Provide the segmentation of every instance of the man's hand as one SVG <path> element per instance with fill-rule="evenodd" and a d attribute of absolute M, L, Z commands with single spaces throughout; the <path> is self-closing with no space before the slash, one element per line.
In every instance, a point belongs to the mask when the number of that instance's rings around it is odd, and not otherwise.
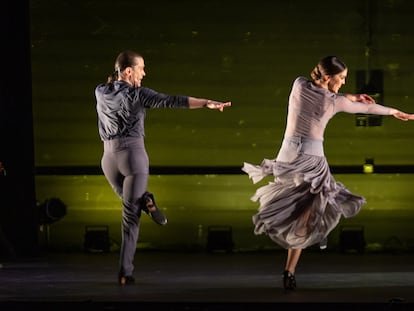
<path fill-rule="evenodd" d="M 224 108 L 227 107 L 231 106 L 231 102 L 227 102 L 225 103 L 213 101 L 209 100 L 207 103 L 207 108 L 212 109 L 217 109 L 223 112 Z"/>

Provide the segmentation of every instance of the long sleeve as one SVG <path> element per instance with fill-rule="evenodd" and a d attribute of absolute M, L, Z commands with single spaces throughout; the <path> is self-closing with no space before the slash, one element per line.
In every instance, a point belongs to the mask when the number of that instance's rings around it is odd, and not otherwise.
<path fill-rule="evenodd" d="M 96 87 L 95 94 L 97 102 L 96 106 L 98 117 L 98 123 L 99 133 L 102 140 L 108 140 L 120 137 L 138 137 L 145 136 L 144 120 L 146 115 L 146 109 L 155 108 L 189 108 L 188 96 L 173 96 L 157 92 L 151 89 L 143 87 L 134 88 L 124 81 L 116 81 L 111 84 L 101 84 Z"/>
<path fill-rule="evenodd" d="M 357 113 L 361 113 L 381 115 L 391 115 L 391 108 L 377 104 L 368 104 L 357 102 L 353 102 L 348 99 L 342 95 L 337 95 L 335 102 L 335 108 L 336 112 Z"/>

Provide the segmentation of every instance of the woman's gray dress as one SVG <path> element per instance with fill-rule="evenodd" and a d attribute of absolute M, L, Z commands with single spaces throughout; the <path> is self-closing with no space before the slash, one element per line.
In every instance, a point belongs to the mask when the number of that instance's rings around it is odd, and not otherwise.
<path fill-rule="evenodd" d="M 323 149 L 323 139 L 324 131 L 329 120 L 338 112 L 379 114 L 384 115 L 390 115 L 390 108 L 375 104 L 367 104 L 349 101 L 343 94 L 336 94 L 316 86 L 310 81 L 303 77 L 299 77 L 294 82 L 290 96 L 286 129 L 282 144 L 276 159 L 264 159 L 261 165 L 253 165 L 245 162 L 242 170 L 256 183 L 266 176 L 273 175 L 275 180 L 259 188 L 251 199 L 260 203 L 258 211 L 253 217 L 254 229 L 255 234 L 266 234 L 275 242 L 285 248 L 305 248 L 323 241 L 336 226 L 342 216 L 351 217 L 357 214 L 366 202 L 364 197 L 352 193 L 341 183 L 336 181 L 330 171 Z"/>

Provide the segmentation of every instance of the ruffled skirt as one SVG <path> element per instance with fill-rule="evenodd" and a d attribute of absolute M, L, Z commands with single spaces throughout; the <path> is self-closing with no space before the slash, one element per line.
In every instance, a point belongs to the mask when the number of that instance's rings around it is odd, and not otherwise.
<path fill-rule="evenodd" d="M 305 248 L 323 241 L 339 222 L 341 216 L 348 218 L 357 214 L 366 202 L 364 197 L 353 194 L 341 183 L 336 181 L 330 172 L 328 164 L 324 155 L 322 141 L 309 140 L 298 137 L 285 138 L 276 160 L 264 159 L 261 165 L 253 165 L 245 162 L 242 170 L 256 183 L 266 176 L 273 175 L 275 180 L 259 188 L 251 199 L 260 203 L 257 213 L 253 216 L 254 230 L 255 234 L 266 234 L 275 242 L 283 248 Z"/>

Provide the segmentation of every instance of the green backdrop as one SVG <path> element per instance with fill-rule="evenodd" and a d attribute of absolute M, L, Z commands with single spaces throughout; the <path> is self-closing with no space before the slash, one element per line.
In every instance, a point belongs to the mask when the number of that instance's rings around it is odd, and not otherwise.
<path fill-rule="evenodd" d="M 189 95 L 232 102 L 233 106 L 222 113 L 205 109 L 195 110 L 149 110 L 146 121 L 146 143 L 151 166 L 205 166 L 219 169 L 224 166 L 241 167 L 244 161 L 255 163 L 275 156 L 284 132 L 288 96 L 292 82 L 299 75 L 307 76 L 321 57 L 334 54 L 342 58 L 349 66 L 349 76 L 342 92 L 357 92 L 357 71 L 380 70 L 383 74 L 383 103 L 413 113 L 414 51 L 414 2 L 406 0 L 393 1 L 381 0 L 318 1 L 312 2 L 303 0 L 242 2 L 238 1 L 169 1 L 165 0 L 135 1 L 92 0 L 88 1 L 31 0 L 31 38 L 35 160 L 36 168 L 66 168 L 64 175 L 60 170 L 36 175 L 36 191 L 39 202 L 56 195 L 68 204 L 68 216 L 51 226 L 49 242 L 55 247 L 81 248 L 85 225 L 91 224 L 110 225 L 114 240 L 118 240 L 120 205 L 102 175 L 90 175 L 81 167 L 99 167 L 102 147 L 97 133 L 94 91 L 96 85 L 104 81 L 113 68 L 114 59 L 121 50 L 133 49 L 144 55 L 147 75 L 142 84 L 163 93 Z M 255 188 L 245 175 L 213 175 L 151 175 L 149 184 L 172 221 L 164 233 L 143 219 L 141 245 L 169 246 L 199 244 L 207 227 L 216 224 L 233 224 L 237 247 L 251 249 L 274 247 L 269 241 L 252 233 L 251 217 L 256 207 L 249 199 Z M 325 138 L 325 150 L 329 163 L 334 166 L 362 165 L 366 158 L 373 158 L 376 165 L 414 165 L 414 122 L 402 122 L 387 116 L 380 127 L 357 127 L 354 115 L 338 114 L 328 126 Z M 412 248 L 413 227 L 408 225 L 414 217 L 412 184 L 413 174 L 374 174 L 369 175 L 355 174 L 337 176 L 350 188 L 368 197 L 368 207 L 356 218 L 344 221 L 364 224 L 369 242 L 384 245 L 394 234 L 401 248 Z"/>

